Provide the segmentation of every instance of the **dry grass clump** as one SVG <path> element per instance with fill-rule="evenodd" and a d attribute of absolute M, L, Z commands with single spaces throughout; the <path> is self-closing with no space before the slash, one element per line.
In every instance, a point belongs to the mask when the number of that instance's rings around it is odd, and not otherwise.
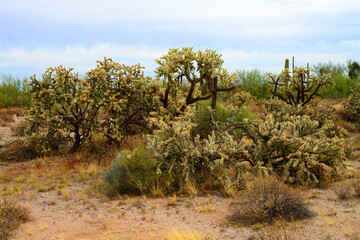
<path fill-rule="evenodd" d="M 22 140 L 16 140 L 7 145 L 0 154 L 0 159 L 4 161 L 19 162 L 26 161 L 32 159 L 38 158 L 41 154 L 41 153 L 35 143 L 31 142 L 32 143 L 27 144 Z"/>
<path fill-rule="evenodd" d="M 181 232 L 179 232 L 175 229 L 171 229 L 173 230 L 169 233 L 167 235 L 165 239 L 170 240 L 209 240 L 213 239 L 212 237 L 208 236 L 203 236 L 197 233 L 195 233 L 191 231 L 185 232 L 187 233 Z"/>
<path fill-rule="evenodd" d="M 266 177 L 264 176 L 259 176 L 252 184 L 242 198 L 239 204 L 239 207 L 236 214 L 232 217 L 234 221 L 239 221 L 245 224 L 250 224 L 268 222 L 272 222 L 277 219 L 282 219 L 290 221 L 304 218 L 314 216 L 314 213 L 308 209 L 300 191 L 288 186 L 277 177 L 273 176 Z"/>
<path fill-rule="evenodd" d="M 5 123 L 14 122 L 13 115 L 11 112 L 6 109 L 1 109 L 0 112 L 0 122 Z"/>
<path fill-rule="evenodd" d="M 21 109 L 19 108 L 14 108 L 10 109 L 0 109 L 0 124 L 1 126 L 5 126 L 9 124 L 7 123 L 11 123 L 15 121 L 14 116 L 22 116 L 23 114 Z"/>
<path fill-rule="evenodd" d="M 351 184 L 350 186 L 349 182 L 338 182 L 333 188 L 334 193 L 336 194 L 338 198 L 342 200 L 346 200 L 350 198 L 352 193 Z"/>
<path fill-rule="evenodd" d="M 257 232 L 257 236 L 251 239 L 258 240 L 293 240 L 297 239 L 295 236 L 295 231 L 294 227 L 289 224 L 282 222 L 277 222 L 276 224 L 270 225 L 266 227 L 262 228 L 258 231 Z"/>
<path fill-rule="evenodd" d="M 352 180 L 351 184 L 353 189 L 355 193 L 355 196 L 360 198 L 360 173 L 359 171 L 353 180 Z"/>
<path fill-rule="evenodd" d="M 100 165 L 107 165 L 111 164 L 112 160 L 118 155 L 119 151 L 119 147 L 117 144 L 109 142 L 103 135 L 103 134 L 98 133 L 100 134 L 95 134 L 91 142 L 87 145 L 77 154 L 77 158 L 88 161 L 95 161 Z"/>
<path fill-rule="evenodd" d="M 2 199 L 0 202 L 0 240 L 4 240 L 9 239 L 10 236 L 12 231 L 16 229 L 20 226 L 20 224 L 24 223 L 30 220 L 30 216 L 29 211 L 28 209 L 20 206 L 16 203 L 15 202 L 10 200 L 11 199 Z"/>

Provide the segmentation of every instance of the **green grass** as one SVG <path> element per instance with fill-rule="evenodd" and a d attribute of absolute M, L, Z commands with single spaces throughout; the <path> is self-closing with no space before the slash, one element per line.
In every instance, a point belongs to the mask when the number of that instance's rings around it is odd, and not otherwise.
<path fill-rule="evenodd" d="M 204 136 L 208 134 L 209 127 L 210 113 L 209 108 L 211 105 L 211 100 L 206 100 L 199 103 L 199 106 L 196 112 L 193 120 L 197 124 L 197 128 L 193 129 L 193 133 L 198 134 L 202 136 Z M 218 101 L 215 111 L 214 120 L 217 122 L 223 122 L 225 123 L 229 117 L 229 116 L 226 110 L 226 106 L 220 101 Z M 234 120 L 237 121 L 241 121 L 244 119 L 254 120 L 256 119 L 256 115 L 251 112 L 246 106 L 235 118 Z"/>
<path fill-rule="evenodd" d="M 29 81 L 25 78 L 23 79 L 15 78 L 10 75 L 4 75 L 0 76 L 0 108 L 17 107 L 27 105 L 30 103 L 30 98 L 25 92 L 28 88 L 29 87 L 25 84 Z"/>

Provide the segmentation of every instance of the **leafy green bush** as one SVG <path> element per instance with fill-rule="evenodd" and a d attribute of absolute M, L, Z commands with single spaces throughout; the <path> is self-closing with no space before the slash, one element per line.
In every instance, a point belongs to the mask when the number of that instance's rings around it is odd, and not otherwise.
<path fill-rule="evenodd" d="M 245 91 L 241 91 L 234 94 L 228 98 L 226 102 L 219 102 L 216 106 L 215 111 L 212 117 L 214 122 L 219 122 L 224 123 L 228 122 L 230 117 L 231 117 L 233 121 L 238 122 L 242 121 L 245 119 L 251 120 L 255 120 L 256 117 L 246 106 L 252 99 L 251 95 Z M 196 108 L 193 120 L 197 125 L 192 129 L 194 134 L 198 134 L 202 137 L 205 137 L 210 134 L 211 129 L 210 127 L 211 107 L 210 109 L 211 103 L 210 99 L 199 103 Z M 236 113 L 229 111 L 230 107 L 236 105 L 237 109 Z"/>
<path fill-rule="evenodd" d="M 20 78 L 15 78 L 10 75 L 4 75 L 0 77 L 0 108 L 16 107 L 19 106 L 29 105 L 30 101 L 30 99 L 29 95 L 25 94 L 25 92 L 28 88 L 26 84 L 28 80 L 25 78 L 22 80 L 18 79 Z"/>
<path fill-rule="evenodd" d="M 196 126 L 192 129 L 194 134 L 200 134 L 200 136 L 206 136 L 209 134 L 210 128 L 210 112 L 211 100 L 207 100 L 199 103 L 195 112 L 193 120 L 196 124 Z M 219 102 L 216 106 L 215 112 L 213 117 L 215 121 L 226 122 L 227 118 L 229 117 L 224 106 L 220 103 Z"/>
<path fill-rule="evenodd" d="M 325 97 L 346 97 L 350 94 L 350 90 L 355 86 L 358 81 L 358 79 L 351 74 L 348 75 L 348 72 L 352 72 L 354 71 L 349 69 L 351 69 L 351 61 L 349 61 L 347 66 L 343 64 L 334 64 L 330 61 L 326 63 L 321 62 L 313 66 L 314 71 L 318 77 L 322 76 L 324 74 L 330 74 L 332 77 L 333 85 L 326 87 L 328 88 L 323 88 L 319 90 L 319 94 Z"/>
<path fill-rule="evenodd" d="M 269 77 L 264 73 L 255 68 L 256 69 L 246 70 L 236 70 L 237 78 L 235 82 L 235 83 L 239 88 L 239 90 L 242 90 L 248 92 L 253 96 L 254 96 L 259 99 L 268 99 L 271 95 L 270 91 L 269 91 L 267 86 L 266 83 L 268 81 Z"/>
<path fill-rule="evenodd" d="M 333 85 L 323 88 L 318 93 L 324 97 L 346 97 L 350 95 L 351 89 L 355 87 L 358 82 L 358 80 L 354 78 L 351 78 L 347 76 L 343 75 L 336 75 L 332 77 L 333 83 Z"/>
<path fill-rule="evenodd" d="M 132 152 L 128 151 L 122 151 L 116 159 L 114 160 L 113 165 L 104 175 L 104 180 L 110 187 L 107 191 L 107 195 L 113 196 L 117 194 L 140 194 L 147 193 L 152 185 L 157 179 L 156 166 L 155 158 L 151 154 L 151 153 L 143 148 L 139 148 Z"/>
<path fill-rule="evenodd" d="M 348 76 L 351 78 L 358 79 L 359 81 L 360 73 L 360 66 L 359 62 L 351 60 L 348 60 L 347 64 L 348 68 Z"/>
<path fill-rule="evenodd" d="M 335 64 L 330 61 L 328 62 L 320 62 L 314 65 L 313 66 L 312 68 L 315 74 L 320 77 L 321 76 L 324 74 L 331 74 L 332 77 L 339 76 L 346 76 L 347 72 L 347 66 L 346 66 L 343 64 L 337 63 Z"/>

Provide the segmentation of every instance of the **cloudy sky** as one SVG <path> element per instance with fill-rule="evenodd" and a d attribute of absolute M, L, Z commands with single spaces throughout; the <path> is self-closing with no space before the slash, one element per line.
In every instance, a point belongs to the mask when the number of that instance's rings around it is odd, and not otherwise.
<path fill-rule="evenodd" d="M 116 0 L 0 0 L 0 75 L 10 73 L 14 76 L 21 77 L 42 73 L 50 66 L 62 65 L 75 68 L 76 71 L 83 73 L 96 66 L 96 60 L 101 60 L 105 56 L 122 63 L 131 64 L 140 62 L 146 69 L 149 76 L 156 67 L 155 59 L 160 57 L 170 48 L 180 48 L 184 46 L 192 46 L 196 50 L 215 49 L 223 55 L 224 66 L 229 70 L 258 68 L 265 71 L 279 71 L 284 63 L 284 59 L 295 56 L 296 65 L 314 64 L 327 61 L 345 63 L 347 59 L 360 60 L 360 0 L 182 0 L 132 0 L 126 1 Z"/>

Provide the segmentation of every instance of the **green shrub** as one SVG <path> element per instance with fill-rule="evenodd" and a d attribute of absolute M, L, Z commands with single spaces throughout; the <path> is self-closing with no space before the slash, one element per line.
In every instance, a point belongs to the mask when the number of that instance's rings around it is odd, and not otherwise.
<path fill-rule="evenodd" d="M 42 156 L 41 151 L 35 142 L 31 142 L 25 143 L 25 141 L 20 139 L 11 142 L 4 147 L 0 153 L 0 161 L 19 162 L 27 161 L 29 160 L 38 158 Z"/>
<path fill-rule="evenodd" d="M 246 70 L 238 70 L 236 71 L 237 77 L 235 83 L 238 87 L 239 85 L 239 90 L 242 90 L 248 92 L 253 96 L 259 99 L 268 99 L 271 95 L 270 91 L 269 91 L 267 86 L 266 83 L 268 81 L 269 77 L 264 73 L 255 68 L 256 69 Z"/>
<path fill-rule="evenodd" d="M 321 76 L 324 74 L 331 74 L 332 76 L 332 77 L 340 75 L 341 76 L 346 76 L 347 72 L 347 66 L 344 65 L 339 63 L 335 64 L 330 61 L 328 62 L 320 62 L 316 64 L 313 66 L 313 70 L 317 76 Z"/>
<path fill-rule="evenodd" d="M 239 204 L 239 207 L 236 214 L 235 213 L 232 220 L 240 221 L 245 224 L 250 224 L 272 222 L 278 219 L 289 220 L 295 220 L 313 216 L 314 214 L 308 208 L 300 191 L 288 186 L 275 176 L 270 176 L 268 177 L 259 177 L 255 180 L 250 188 L 243 196 Z"/>
<path fill-rule="evenodd" d="M 104 177 L 104 181 L 110 186 L 107 191 L 107 195 L 113 196 L 117 194 L 143 194 L 149 192 L 151 186 L 157 179 L 155 158 L 151 154 L 151 153 L 143 148 L 139 148 L 132 152 L 128 151 L 122 151 L 116 159 L 114 160 L 113 165 L 109 170 L 105 172 Z"/>
<path fill-rule="evenodd" d="M 196 124 L 196 125 L 192 130 L 193 134 L 198 134 L 201 136 L 206 136 L 209 134 L 210 128 L 210 112 L 211 100 L 207 100 L 199 103 L 195 112 L 193 120 Z M 215 121 L 226 122 L 227 118 L 229 117 L 224 106 L 220 103 L 219 102 L 216 106 L 215 113 L 213 117 Z"/>
<path fill-rule="evenodd" d="M 357 79 L 342 75 L 336 75 L 332 77 L 333 83 L 333 85 L 320 89 L 319 94 L 323 96 L 324 97 L 347 97 L 351 93 L 351 89 L 355 87 L 358 82 L 358 80 Z"/>
<path fill-rule="evenodd" d="M 0 77 L 0 108 L 16 107 L 20 106 L 29 105 L 30 101 L 30 99 L 29 95 L 25 94 L 25 92 L 28 88 L 26 84 L 28 80 L 25 78 L 22 80 L 18 79 L 20 78 L 15 78 L 10 75 L 4 75 Z"/>

